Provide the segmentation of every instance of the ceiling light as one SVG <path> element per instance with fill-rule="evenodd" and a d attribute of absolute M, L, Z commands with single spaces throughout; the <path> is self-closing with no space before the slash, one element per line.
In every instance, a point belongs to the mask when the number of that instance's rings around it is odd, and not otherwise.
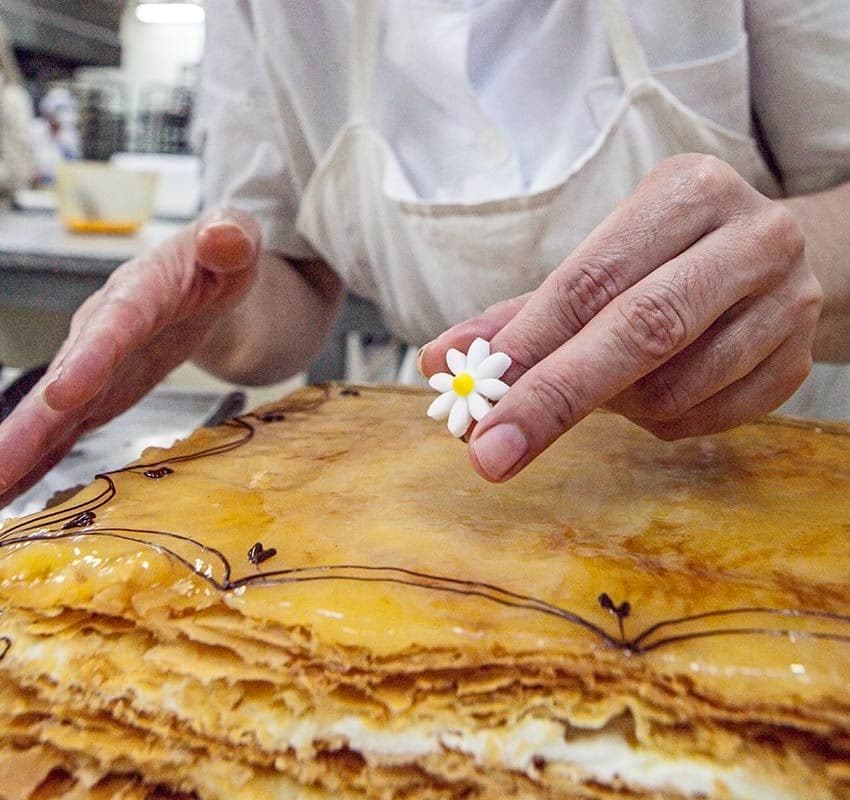
<path fill-rule="evenodd" d="M 143 23 L 164 24 L 199 24 L 204 22 L 205 16 L 204 9 L 198 4 L 191 2 L 140 2 L 136 8 L 136 18 Z"/>

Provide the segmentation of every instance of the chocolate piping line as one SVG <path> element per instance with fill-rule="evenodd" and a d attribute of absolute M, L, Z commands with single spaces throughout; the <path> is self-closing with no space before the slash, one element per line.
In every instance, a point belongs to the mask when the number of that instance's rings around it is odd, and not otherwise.
<path fill-rule="evenodd" d="M 37 524 L 33 527 L 22 522 L 7 529 L 0 536 L 0 545 L 14 533 L 40 528 L 68 521 L 87 510 L 95 510 L 103 506 L 113 498 L 115 493 L 114 484 L 109 480 L 107 487 L 103 491 L 90 501 L 84 502 L 71 507 L 43 514 L 36 519 Z M 99 479 L 103 476 L 98 475 L 95 479 Z"/>
<path fill-rule="evenodd" d="M 751 614 L 767 614 L 775 616 L 816 619 L 850 624 L 850 616 L 828 612 L 808 610 L 774 609 L 769 609 L 761 607 L 743 607 L 724 610 L 702 612 L 656 623 L 647 628 L 639 635 L 632 640 L 637 647 L 642 647 L 642 643 L 660 630 L 676 625 L 682 625 L 706 619 L 728 616 Z M 678 634 L 671 637 L 662 637 L 659 641 L 664 642 L 674 639 L 678 639 Z M 814 632 L 806 635 L 814 636 Z M 699 633 L 692 634 L 695 638 Z"/>
<path fill-rule="evenodd" d="M 742 614 L 821 619 L 850 624 L 850 617 L 826 612 L 763 608 L 758 607 L 723 610 L 658 622 L 632 639 L 613 635 L 579 615 L 534 597 L 520 594 L 486 583 L 451 578 L 394 567 L 363 565 L 342 565 L 293 568 L 250 575 L 234 581 L 230 579 L 231 567 L 228 559 L 219 551 L 177 534 L 148 530 L 124 529 L 101 529 L 93 532 L 71 532 L 24 537 L 6 542 L 0 547 L 89 536 L 100 536 L 142 544 L 174 559 L 218 591 L 227 592 L 255 585 L 259 586 L 282 585 L 325 581 L 394 584 L 470 597 L 479 597 L 506 607 L 548 615 L 580 627 L 597 636 L 606 644 L 632 654 L 646 653 L 674 643 L 709 637 L 735 635 L 759 635 L 776 637 L 823 640 L 850 644 L 850 635 L 788 628 L 729 627 L 673 635 L 645 644 L 645 640 L 657 629 L 685 624 L 695 620 Z M 165 546 L 135 538 L 133 534 L 166 537 L 197 546 L 220 561 L 225 573 L 225 580 L 219 581 L 205 571 L 201 571 L 187 559 Z"/>
<path fill-rule="evenodd" d="M 104 537 L 141 544 L 174 559 L 218 591 L 227 592 L 256 585 L 263 586 L 293 584 L 331 580 L 361 582 L 390 583 L 487 599 L 505 606 L 544 613 L 575 624 L 587 629 L 612 645 L 619 645 L 618 641 L 600 627 L 571 612 L 533 597 L 515 593 L 487 583 L 463 580 L 409 570 L 404 568 L 368 565 L 331 565 L 311 567 L 301 567 L 257 573 L 232 581 L 230 560 L 220 551 L 184 536 L 168 532 L 139 529 L 105 528 L 94 531 L 77 530 L 17 537 L 0 543 L 0 548 L 23 544 L 89 537 Z M 219 561 L 224 573 L 222 580 L 218 580 L 206 570 L 200 570 L 186 558 L 163 545 L 140 539 L 134 535 L 164 537 L 195 546 Z M 372 573 L 386 573 L 373 578 Z"/>
<path fill-rule="evenodd" d="M 228 452 L 241 446 L 251 440 L 254 435 L 254 427 L 240 418 L 223 422 L 226 427 L 237 427 L 243 429 L 245 435 L 239 439 L 198 453 L 181 456 L 150 463 L 134 465 L 110 472 L 96 475 L 94 479 L 106 481 L 107 485 L 103 491 L 89 501 L 80 503 L 74 506 L 43 514 L 28 523 L 22 522 L 7 529 L 0 536 L 0 548 L 11 535 L 20 531 L 34 530 L 70 521 L 84 511 L 97 511 L 113 499 L 117 492 L 115 485 L 110 476 L 129 473 L 142 473 L 146 470 L 154 469 L 168 464 L 181 463 Z"/>
<path fill-rule="evenodd" d="M 612 635 L 601 627 L 575 613 L 534 597 L 517 593 L 491 584 L 423 573 L 399 567 L 368 565 L 334 565 L 292 568 L 258 573 L 232 581 L 232 565 L 222 552 L 186 536 L 163 531 L 112 528 L 41 534 L 11 538 L 11 534 L 60 524 L 74 518 L 82 511 L 94 511 L 106 505 L 118 492 L 111 476 L 128 473 L 139 474 L 158 467 L 201 459 L 236 449 L 252 439 L 256 429 L 247 419 L 263 422 L 263 416 L 250 415 L 225 422 L 225 426 L 239 428 L 244 432 L 240 439 L 195 453 L 133 466 L 95 476 L 107 482 L 105 490 L 88 502 L 38 517 L 9 529 L 0 538 L 0 549 L 14 545 L 90 536 L 103 536 L 142 544 L 171 557 L 219 591 L 226 592 L 257 585 L 278 585 L 332 580 L 371 583 L 393 584 L 484 599 L 507 607 L 549 615 L 580 627 L 597 636 L 603 643 L 631 654 L 642 654 L 676 643 L 715 636 L 748 635 L 824 640 L 850 644 L 850 634 L 786 628 L 732 627 L 669 635 L 647 643 L 647 639 L 660 630 L 703 620 L 727 616 L 748 614 L 825 620 L 850 625 L 850 616 L 817 611 L 753 607 L 718 610 L 661 621 L 650 626 L 633 638 Z M 219 581 L 164 545 L 137 539 L 135 535 L 164 537 L 195 546 L 220 562 L 224 577 Z M 0 637 L 5 646 L 0 656 L 1 662 L 12 646 L 8 637 Z"/>

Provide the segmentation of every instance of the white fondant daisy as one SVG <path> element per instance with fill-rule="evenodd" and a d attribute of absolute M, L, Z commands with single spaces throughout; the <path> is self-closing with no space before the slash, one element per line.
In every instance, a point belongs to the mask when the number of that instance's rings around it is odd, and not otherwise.
<path fill-rule="evenodd" d="M 436 420 L 448 419 L 448 428 L 454 437 L 462 437 L 473 420 L 480 421 L 491 411 L 492 405 L 503 397 L 510 387 L 500 379 L 511 365 L 511 358 L 505 353 L 490 353 L 490 343 L 481 338 L 476 338 L 470 346 L 467 355 L 453 348 L 446 353 L 446 360 L 450 373 L 438 373 L 429 378 L 429 385 L 441 394 L 430 406 L 427 412 L 428 416 Z"/>

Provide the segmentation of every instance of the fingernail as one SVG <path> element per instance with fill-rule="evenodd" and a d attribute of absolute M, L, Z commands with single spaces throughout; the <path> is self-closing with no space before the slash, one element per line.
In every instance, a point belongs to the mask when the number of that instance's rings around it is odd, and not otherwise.
<path fill-rule="evenodd" d="M 471 449 L 474 457 L 485 476 L 492 480 L 499 480 L 511 471 L 526 454 L 528 450 L 528 443 L 523 433 L 515 424 L 500 424 L 486 431 L 471 444 Z"/>
<path fill-rule="evenodd" d="M 235 220 L 227 218 L 213 221 L 204 226 L 200 233 L 201 241 L 206 240 L 204 250 L 212 246 L 214 250 L 201 257 L 207 267 L 230 270 L 244 268 L 247 260 L 251 258 L 254 246 L 249 235 L 242 226 Z M 210 236 L 214 236 L 213 241 L 205 238 Z M 249 245 L 246 251 L 246 241 Z"/>
<path fill-rule="evenodd" d="M 423 366 L 424 355 L 426 350 L 429 345 L 426 345 L 419 349 L 417 356 L 416 363 L 416 368 L 420 375 L 424 377 Z"/>
<path fill-rule="evenodd" d="M 52 386 L 60 380 L 64 373 L 64 369 L 62 363 L 56 367 L 56 368 L 52 376 L 43 387 L 41 394 L 42 399 L 47 405 L 52 407 L 48 397 L 48 393 Z"/>
<path fill-rule="evenodd" d="M 238 229 L 241 233 L 247 237 L 248 235 L 242 225 L 235 218 L 224 216 L 207 221 L 202 230 L 205 232 L 216 230 L 225 230 L 233 228 Z"/>

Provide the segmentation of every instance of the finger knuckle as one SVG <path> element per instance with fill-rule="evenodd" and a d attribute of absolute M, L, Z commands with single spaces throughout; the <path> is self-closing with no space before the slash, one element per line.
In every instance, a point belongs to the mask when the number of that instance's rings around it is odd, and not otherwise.
<path fill-rule="evenodd" d="M 796 302 L 794 312 L 794 317 L 802 324 L 811 328 L 815 326 L 820 318 L 823 305 L 823 291 L 818 281 L 813 279 L 800 289 Z"/>
<path fill-rule="evenodd" d="M 811 275 L 801 288 L 799 304 L 801 313 L 805 314 L 816 320 L 819 318 L 823 306 L 824 298 L 824 293 L 820 282 L 816 279 L 814 275 Z"/>
<path fill-rule="evenodd" d="M 804 257 L 806 245 L 806 239 L 801 226 L 796 218 L 788 208 L 778 203 L 772 203 L 769 212 L 770 230 L 772 238 L 795 263 Z"/>
<path fill-rule="evenodd" d="M 712 155 L 697 153 L 677 154 L 663 162 L 657 169 L 671 174 L 674 184 L 680 188 L 675 193 L 682 201 L 702 203 L 715 201 L 723 198 L 734 184 L 733 177 L 734 171 L 727 163 Z"/>
<path fill-rule="evenodd" d="M 661 291 L 655 290 L 644 293 L 633 299 L 621 309 L 622 325 L 615 328 L 615 332 L 619 332 L 619 343 L 640 360 L 662 361 L 681 349 L 688 341 L 689 331 L 685 315 L 681 309 L 681 303 L 674 299 L 675 295 L 672 291 Z"/>
<path fill-rule="evenodd" d="M 657 164 L 650 174 L 657 174 L 669 175 L 682 178 L 690 174 L 698 164 L 702 162 L 706 157 L 702 154 L 690 152 L 679 153 L 666 158 Z"/>
<path fill-rule="evenodd" d="M 686 179 L 693 188 L 695 194 L 705 200 L 719 200 L 726 196 L 732 182 L 732 169 L 727 163 L 712 155 L 700 154 L 691 154 L 688 166 Z"/>
<path fill-rule="evenodd" d="M 621 289 L 616 260 L 598 256 L 584 259 L 577 267 L 572 266 L 561 268 L 555 273 L 552 288 L 558 314 L 572 335 L 577 332 L 620 293 Z"/>
<path fill-rule="evenodd" d="M 566 430 L 574 426 L 585 414 L 581 411 L 585 406 L 581 398 L 581 394 L 576 386 L 562 376 L 557 374 L 537 376 L 536 380 L 530 385 L 530 394 L 533 407 L 549 415 L 559 430 Z"/>
<path fill-rule="evenodd" d="M 801 331 L 809 332 L 814 328 L 820 317 L 823 304 L 823 291 L 819 281 L 811 274 L 807 279 L 797 283 L 786 282 L 784 288 L 774 292 L 773 297 L 789 327 L 793 327 Z"/>
<path fill-rule="evenodd" d="M 761 243 L 768 250 L 767 257 L 768 264 L 772 264 L 777 271 L 787 272 L 804 261 L 806 242 L 805 237 L 800 225 L 790 210 L 781 204 L 772 202 L 764 208 L 755 220 L 749 220 L 746 224 L 747 236 Z"/>
<path fill-rule="evenodd" d="M 139 302 L 133 299 L 119 295 L 114 295 L 109 298 L 105 311 L 113 314 L 116 320 L 120 320 L 120 324 L 115 329 L 116 336 L 123 334 L 138 335 L 152 327 L 150 316 Z"/>
<path fill-rule="evenodd" d="M 789 331 L 792 329 L 807 332 L 813 329 L 820 317 L 823 303 L 823 291 L 819 282 L 812 274 L 801 281 L 785 280 L 770 296 L 771 300 L 775 303 L 779 316 Z"/>
<path fill-rule="evenodd" d="M 522 374 L 532 369 L 539 360 L 539 356 L 535 351 L 535 343 L 538 338 L 533 326 L 523 321 L 515 323 L 512 341 L 501 348 L 510 356 L 512 364 L 510 368 L 511 374 L 518 373 Z"/>

